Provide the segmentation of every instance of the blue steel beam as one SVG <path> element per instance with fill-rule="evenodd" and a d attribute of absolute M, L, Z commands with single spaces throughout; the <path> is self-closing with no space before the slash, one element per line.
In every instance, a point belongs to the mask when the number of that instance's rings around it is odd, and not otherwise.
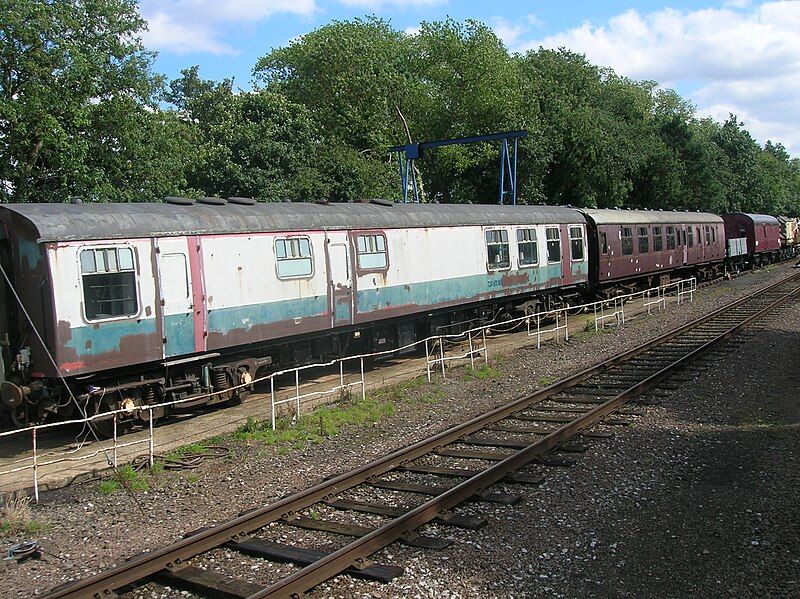
<path fill-rule="evenodd" d="M 423 156 L 424 150 L 444 146 L 462 144 L 486 142 L 501 140 L 499 204 L 503 204 L 506 194 L 510 194 L 512 204 L 516 204 L 517 188 L 517 164 L 518 142 L 520 138 L 527 137 L 527 130 L 518 130 L 490 134 L 406 144 L 389 148 L 389 152 L 395 152 L 399 154 L 399 166 L 401 179 L 403 203 L 408 203 L 408 185 L 410 176 L 414 197 L 414 202 L 419 203 L 418 189 L 414 166 L 415 161 Z M 509 150 L 508 139 L 513 139 L 513 159 Z M 506 170 L 508 170 L 509 190 L 505 190 Z"/>

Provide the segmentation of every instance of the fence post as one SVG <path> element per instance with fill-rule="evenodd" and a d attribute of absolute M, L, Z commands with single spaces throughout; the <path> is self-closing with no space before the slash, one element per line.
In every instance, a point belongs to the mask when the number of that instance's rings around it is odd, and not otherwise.
<path fill-rule="evenodd" d="M 432 379 L 431 378 L 430 357 L 428 337 L 425 340 L 426 363 L 426 369 L 428 382 L 430 383 Z"/>
<path fill-rule="evenodd" d="M 564 312 L 565 324 L 565 341 L 569 341 L 569 336 L 568 313 L 568 309 L 565 308 Z"/>
<path fill-rule="evenodd" d="M 152 408 L 149 408 L 149 416 L 148 420 L 149 426 L 149 465 L 152 470 L 154 463 L 154 445 L 153 422 L 153 413 Z"/>
<path fill-rule="evenodd" d="M 274 378 L 274 374 L 270 376 L 270 388 L 271 410 L 271 419 L 272 431 L 276 430 L 276 418 L 275 401 Z"/>
<path fill-rule="evenodd" d="M 34 492 L 35 502 L 39 503 L 38 469 L 37 439 L 37 429 L 34 427 L 32 430 L 32 439 L 33 461 L 33 466 Z"/>
<path fill-rule="evenodd" d="M 440 354 L 441 364 L 441 368 L 443 380 L 446 379 L 445 366 L 444 352 L 443 341 L 444 341 L 443 336 L 439 337 Z"/>
<path fill-rule="evenodd" d="M 362 401 L 366 400 L 365 382 L 364 369 L 364 360 L 363 355 L 360 359 L 361 386 L 362 388 Z"/>
<path fill-rule="evenodd" d="M 488 347 L 486 341 L 486 331 L 484 328 L 482 331 L 483 349 L 485 366 L 486 364 L 488 367 Z"/>
<path fill-rule="evenodd" d="M 541 313 L 537 313 L 536 317 L 537 319 L 537 349 L 541 349 Z"/>
<path fill-rule="evenodd" d="M 469 354 L 471 365 L 471 369 L 474 370 L 474 364 L 473 345 L 471 331 L 472 330 L 468 331 L 469 349 Z"/>
<path fill-rule="evenodd" d="M 118 443 L 117 428 L 118 424 L 117 419 L 117 413 L 115 412 L 113 416 L 113 466 L 115 470 L 118 466 L 118 452 L 117 441 Z"/>
<path fill-rule="evenodd" d="M 299 369 L 295 369 L 295 380 L 296 396 L 295 400 L 296 408 L 296 420 L 299 421 L 300 415 L 300 404 L 299 381 Z"/>

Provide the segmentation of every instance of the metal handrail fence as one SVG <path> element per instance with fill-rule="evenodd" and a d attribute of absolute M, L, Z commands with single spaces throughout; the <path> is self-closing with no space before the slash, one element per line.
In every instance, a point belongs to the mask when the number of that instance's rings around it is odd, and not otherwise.
<path fill-rule="evenodd" d="M 82 418 L 36 425 L 0 433 L 0 440 L 14 436 L 30 435 L 32 454 L 8 463 L 11 468 L 0 471 L 0 477 L 26 470 L 32 470 L 34 498 L 39 501 L 39 472 L 41 468 L 55 464 L 84 461 L 110 450 L 109 465 L 117 468 L 120 450 L 137 445 L 147 445 L 149 465 L 153 466 L 155 459 L 154 414 L 163 408 L 177 406 L 217 395 L 220 392 L 210 392 L 199 396 L 105 412 Z M 302 401 L 360 386 L 362 399 L 366 399 L 365 360 L 383 357 L 425 347 L 427 379 L 431 382 L 433 370 L 441 368 L 442 377 L 446 377 L 446 362 L 469 359 L 473 370 L 477 356 L 483 357 L 484 364 L 488 364 L 488 347 L 486 339 L 498 325 L 486 324 L 458 333 L 434 335 L 398 348 L 334 359 L 327 362 L 289 368 L 256 378 L 249 383 L 240 384 L 225 390 L 226 393 L 252 387 L 268 381 L 270 386 L 270 418 L 273 431 L 277 425 L 277 413 L 281 405 L 294 404 L 295 418 L 300 418 Z M 537 349 L 545 336 L 552 335 L 556 340 L 560 340 L 560 331 L 564 331 L 564 339 L 569 340 L 568 315 L 595 311 L 595 332 L 604 326 L 606 318 L 616 317 L 619 324 L 624 323 L 624 304 L 638 297 L 649 314 L 652 304 L 664 309 L 668 297 L 675 295 L 679 305 L 687 295 L 692 302 L 697 286 L 695 278 L 689 278 L 646 290 L 588 303 L 535 313 L 504 321 L 503 325 L 509 327 L 527 325 L 527 336 L 537 336 Z M 79 456 L 73 456 L 82 448 L 42 452 L 38 446 L 39 433 L 55 428 L 79 425 L 90 426 L 98 421 L 113 419 L 112 437 L 95 451 Z M 301 393 L 300 373 L 319 368 L 328 368 L 339 364 L 339 383 L 330 389 Z M 147 438 L 121 442 L 118 432 L 119 418 L 129 417 L 136 411 L 144 415 L 148 432 Z M 275 378 L 294 373 L 294 394 L 285 399 L 279 399 L 275 387 Z M 358 361 L 360 379 L 345 383 L 345 364 Z M 445 342 L 465 342 L 469 345 L 465 352 L 450 356 L 444 350 Z M 554 327 L 543 330 L 541 324 L 549 320 L 555 320 Z M 604 313 L 609 304 L 614 309 L 611 314 Z M 49 461 L 49 456 L 59 456 Z M 533 331 L 532 321 L 537 326 Z"/>

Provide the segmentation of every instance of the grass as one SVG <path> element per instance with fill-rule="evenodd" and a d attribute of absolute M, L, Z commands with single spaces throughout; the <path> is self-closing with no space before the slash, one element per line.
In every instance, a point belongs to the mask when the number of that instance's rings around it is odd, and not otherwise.
<path fill-rule="evenodd" d="M 338 406 L 322 406 L 301 417 L 293 427 L 288 420 L 282 419 L 277 422 L 276 430 L 272 430 L 270 421 L 258 421 L 250 416 L 247 422 L 232 435 L 235 440 L 253 441 L 285 447 L 300 448 L 308 444 L 316 444 L 328 438 L 338 435 L 343 427 L 375 422 L 394 414 L 394 406 L 389 402 L 370 397 Z"/>
<path fill-rule="evenodd" d="M 479 368 L 473 369 L 467 366 L 465 377 L 466 380 L 472 379 L 481 380 L 492 379 L 500 377 L 502 373 L 497 369 L 487 364 L 485 364 Z"/>
<path fill-rule="evenodd" d="M 407 398 L 408 392 L 418 388 L 424 385 L 428 385 L 426 376 L 419 376 L 407 381 L 403 382 L 393 386 L 383 388 L 376 391 L 371 396 L 375 398 L 385 398 L 390 401 L 399 402 Z"/>
<path fill-rule="evenodd" d="M 440 387 L 435 387 L 429 392 L 423 394 L 417 397 L 410 400 L 415 403 L 426 404 L 433 404 L 437 402 L 444 397 L 445 393 L 444 389 Z"/>
<path fill-rule="evenodd" d="M 192 484 L 193 484 L 197 483 L 200 479 L 200 475 L 196 473 L 191 473 L 187 475 L 186 479 L 187 483 Z"/>
<path fill-rule="evenodd" d="M 553 384 L 557 379 L 554 377 L 544 375 L 546 376 L 541 376 L 538 381 L 539 386 L 542 387 L 546 387 Z"/>
<path fill-rule="evenodd" d="M 113 478 L 107 479 L 101 482 L 99 486 L 99 491 L 104 495 L 111 495 L 124 487 L 135 493 L 149 490 L 149 483 L 146 475 L 134 470 L 129 464 L 116 469 Z"/>
<path fill-rule="evenodd" d="M 41 532 L 47 528 L 45 524 L 33 518 L 30 507 L 30 497 L 17 493 L 11 493 L 5 496 L 2 508 L 0 508 L 0 534 L 6 535 L 33 534 Z"/>

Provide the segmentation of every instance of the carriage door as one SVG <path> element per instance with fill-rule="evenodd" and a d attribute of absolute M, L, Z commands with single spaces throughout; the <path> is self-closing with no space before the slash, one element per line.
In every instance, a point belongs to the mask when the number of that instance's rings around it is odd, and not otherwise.
<path fill-rule="evenodd" d="M 195 352 L 195 324 L 189 249 L 186 237 L 157 239 L 158 281 L 159 282 L 161 314 L 164 346 L 164 357 L 178 356 Z"/>
<path fill-rule="evenodd" d="M 331 319 L 331 326 L 337 326 L 348 325 L 352 323 L 353 307 L 353 284 L 352 269 L 350 259 L 350 251 L 346 234 L 326 239 L 327 263 L 329 267 L 329 296 Z"/>
<path fill-rule="evenodd" d="M 688 252 L 687 229 L 687 225 L 683 224 L 680 228 L 681 230 L 679 240 L 682 244 L 683 248 L 683 264 L 684 266 L 688 264 Z"/>

